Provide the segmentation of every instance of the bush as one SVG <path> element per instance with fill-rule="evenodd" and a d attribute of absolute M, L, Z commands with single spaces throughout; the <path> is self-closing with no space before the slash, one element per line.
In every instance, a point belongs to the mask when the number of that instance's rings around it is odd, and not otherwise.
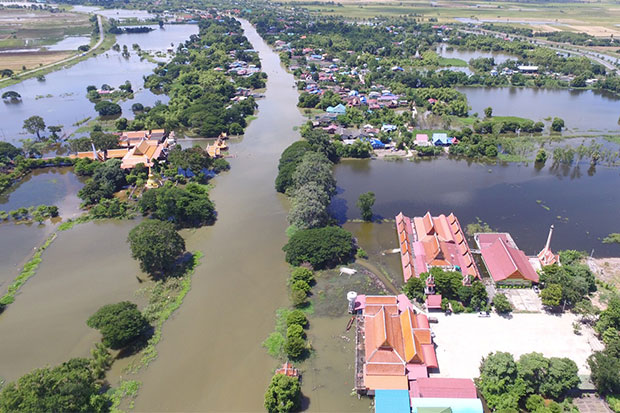
<path fill-rule="evenodd" d="M 292 337 L 287 339 L 284 345 L 284 350 L 288 357 L 292 359 L 300 359 L 305 353 L 307 349 L 306 343 L 304 339 L 299 337 Z"/>
<path fill-rule="evenodd" d="M 408 279 L 402 289 L 404 294 L 411 300 L 417 300 L 418 302 L 422 302 L 424 298 L 425 281 L 421 277 L 419 278 L 414 276 Z"/>
<path fill-rule="evenodd" d="M 314 282 L 314 275 L 313 271 L 307 268 L 303 267 L 295 267 L 291 273 L 290 280 L 291 285 L 300 280 L 305 282 L 310 285 Z"/>
<path fill-rule="evenodd" d="M 513 309 L 511 304 L 510 303 L 505 294 L 496 294 L 493 298 L 492 303 L 495 308 L 496 311 L 500 314 L 506 314 L 512 312 Z"/>
<path fill-rule="evenodd" d="M 286 319 L 286 323 L 287 327 L 289 327 L 293 325 L 298 325 L 304 328 L 308 326 L 308 320 L 304 312 L 300 310 L 293 310 L 287 315 Z"/>
<path fill-rule="evenodd" d="M 301 406 L 301 389 L 298 378 L 294 377 L 290 377 L 282 374 L 276 374 L 273 377 L 265 395 L 264 405 L 268 413 L 285 413 L 298 411 Z"/>
<path fill-rule="evenodd" d="M 144 333 L 150 326 L 147 320 L 138 309 L 136 305 L 128 301 L 124 301 L 116 304 L 112 304 L 103 306 L 87 320 L 87 325 L 92 328 L 99 329 L 103 337 L 102 341 L 104 345 L 112 349 L 120 349 L 125 347 L 133 342 Z"/>
<path fill-rule="evenodd" d="M 292 338 L 298 338 L 305 339 L 305 334 L 304 330 L 302 326 L 298 324 L 291 324 L 287 329 L 286 337 L 287 339 L 288 340 Z"/>
<path fill-rule="evenodd" d="M 311 289 L 310 285 L 306 282 L 302 280 L 296 280 L 291 286 L 291 290 L 294 291 L 298 291 L 296 290 L 302 291 L 307 294 Z"/>
<path fill-rule="evenodd" d="M 286 261 L 291 264 L 297 266 L 307 261 L 313 268 L 317 269 L 329 267 L 350 260 L 354 255 L 356 250 L 351 233 L 339 227 L 329 226 L 331 227 L 318 228 L 302 230 L 297 231 L 283 248 L 286 253 Z"/>

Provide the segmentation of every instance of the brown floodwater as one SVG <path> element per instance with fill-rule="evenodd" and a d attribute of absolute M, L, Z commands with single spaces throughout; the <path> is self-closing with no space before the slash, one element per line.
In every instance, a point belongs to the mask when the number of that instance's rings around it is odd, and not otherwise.
<path fill-rule="evenodd" d="M 286 287 L 288 272 L 282 247 L 286 242 L 285 230 L 287 225 L 285 199 L 273 190 L 279 156 L 285 148 L 300 136 L 292 127 L 304 121 L 296 106 L 298 97 L 293 78 L 281 65 L 278 57 L 247 22 L 242 21 L 245 34 L 260 55 L 263 69 L 269 75 L 265 98 L 259 101 L 258 118 L 251 123 L 242 139 L 231 142 L 231 171 L 217 177 L 211 195 L 217 207 L 218 219 L 214 226 L 184 233 L 188 250 L 202 250 L 205 255 L 195 273 L 191 290 L 182 306 L 163 327 L 162 340 L 158 346 L 159 358 L 137 376 L 143 383 L 135 405 L 136 411 L 262 411 L 264 394 L 277 363 L 260 345 L 273 329 L 276 309 L 289 304 Z"/>
<path fill-rule="evenodd" d="M 35 368 L 58 364 L 73 357 L 86 357 L 90 355 L 90 350 L 100 338 L 99 332 L 86 326 L 86 320 L 102 305 L 127 300 L 136 301 L 133 294 L 141 286 L 136 277 L 140 272 L 137 264 L 131 257 L 126 240 L 128 232 L 138 222 L 132 221 L 104 221 L 81 224 L 68 231 L 60 232 L 58 237 L 44 253 L 42 262 L 36 274 L 22 287 L 15 300 L 0 316 L 0 376 L 8 381 L 13 380 Z"/>

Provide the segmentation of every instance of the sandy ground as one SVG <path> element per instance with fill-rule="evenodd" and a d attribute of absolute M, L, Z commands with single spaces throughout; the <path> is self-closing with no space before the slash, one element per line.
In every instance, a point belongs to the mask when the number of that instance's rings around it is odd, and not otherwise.
<path fill-rule="evenodd" d="M 588 264 L 599 280 L 609 283 L 620 289 L 620 258 L 616 257 L 617 258 L 588 258 Z"/>
<path fill-rule="evenodd" d="M 47 52 L 34 52 L 12 53 L 2 53 L 0 56 L 0 69 L 10 69 L 17 72 L 22 70 L 22 66 L 26 66 L 27 69 L 33 69 L 38 67 L 41 65 L 45 65 L 62 60 L 74 54 L 74 52 L 60 51 L 51 51 Z"/>
<path fill-rule="evenodd" d="M 620 36 L 620 30 L 605 27 L 601 26 L 581 25 L 572 25 L 572 24 L 568 26 L 574 29 L 579 32 L 584 32 L 593 36 L 602 37 L 608 37 L 613 34 L 615 36 Z"/>
<path fill-rule="evenodd" d="M 593 351 L 602 349 L 602 345 L 594 336 L 592 331 L 582 327 L 582 335 L 574 334 L 572 324 L 577 318 L 571 314 L 556 316 L 544 314 L 513 314 L 510 319 L 493 314 L 487 318 L 478 317 L 477 314 L 464 314 L 449 316 L 439 313 L 431 315 L 438 318 L 439 324 L 431 324 L 437 346 L 437 356 L 440 369 L 439 377 L 474 378 L 479 375 L 480 360 L 491 352 L 500 351 L 510 352 L 517 358 L 523 354 L 535 351 L 540 352 L 547 357 L 569 357 L 578 364 L 580 374 L 590 374 L 586 359 Z"/>

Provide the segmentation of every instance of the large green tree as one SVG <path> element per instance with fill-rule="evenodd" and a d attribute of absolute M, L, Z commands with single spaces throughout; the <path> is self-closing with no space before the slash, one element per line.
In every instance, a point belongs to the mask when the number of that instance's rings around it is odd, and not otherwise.
<path fill-rule="evenodd" d="M 295 190 L 292 200 L 288 217 L 289 223 L 299 229 L 306 229 L 324 226 L 328 223 L 329 216 L 327 209 L 329 202 L 329 195 L 315 182 L 309 182 Z"/>
<path fill-rule="evenodd" d="M 170 221 L 174 223 L 179 227 L 197 227 L 211 222 L 215 220 L 215 207 L 208 197 L 207 191 L 204 187 L 194 183 L 190 183 L 184 188 L 176 187 L 169 184 L 156 189 L 151 189 L 144 193 L 139 203 L 139 207 L 143 213 L 151 213 L 153 217 L 163 221 Z"/>
<path fill-rule="evenodd" d="M 174 267 L 176 259 L 185 251 L 185 242 L 175 229 L 174 225 L 169 222 L 165 222 L 153 219 L 149 219 L 144 221 L 130 231 L 128 238 L 133 258 L 139 260 L 141 269 L 147 273 L 153 275 L 160 275 L 164 272 L 170 270 Z"/>
<path fill-rule="evenodd" d="M 330 198 L 336 190 L 336 184 L 332 174 L 332 163 L 324 154 L 317 152 L 309 152 L 303 155 L 302 160 L 297 167 L 293 175 L 293 181 L 296 189 L 301 187 L 309 183 L 316 183 Z"/>
<path fill-rule="evenodd" d="M 36 369 L 15 381 L 6 385 L 0 394 L 0 411 L 5 412 L 108 412 L 108 398 L 101 391 L 101 387 L 94 372 L 91 368 L 91 360 L 79 358 L 70 360 L 56 367 Z"/>
<path fill-rule="evenodd" d="M 266 409 L 269 413 L 285 413 L 298 411 L 300 407 L 301 389 L 298 377 L 291 377 L 281 374 L 274 375 L 270 384 L 265 394 L 264 405 Z"/>
<path fill-rule="evenodd" d="M 42 117 L 35 115 L 30 117 L 23 122 L 23 129 L 32 134 L 36 134 L 37 139 L 41 139 L 40 133 L 46 129 L 45 123 Z"/>
<path fill-rule="evenodd" d="M 118 303 L 106 305 L 101 308 L 87 320 L 87 325 L 92 328 L 98 329 L 102 335 L 102 341 L 105 346 L 114 349 L 121 349 L 136 341 L 141 335 L 147 331 L 150 326 L 147 320 L 138 309 L 136 304 L 126 301 Z"/>
<path fill-rule="evenodd" d="M 305 262 L 309 263 L 316 269 L 328 267 L 339 263 L 346 262 L 354 256 L 356 250 L 351 233 L 339 227 L 329 226 L 329 227 L 300 230 L 293 235 L 283 249 L 286 253 L 286 261 L 293 265 L 299 265 Z"/>

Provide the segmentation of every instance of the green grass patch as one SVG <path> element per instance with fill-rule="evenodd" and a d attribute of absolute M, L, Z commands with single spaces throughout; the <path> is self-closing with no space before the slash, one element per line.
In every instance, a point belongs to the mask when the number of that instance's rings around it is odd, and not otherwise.
<path fill-rule="evenodd" d="M 203 254 L 199 251 L 193 253 L 191 262 L 188 264 L 184 274 L 180 277 L 170 277 L 164 280 L 159 280 L 152 286 L 142 290 L 148 297 L 149 302 L 143 313 L 146 317 L 154 326 L 154 332 L 152 337 L 148 341 L 137 364 L 129 367 L 133 372 L 137 372 L 140 368 L 145 367 L 152 361 L 157 358 L 158 353 L 156 347 L 161 339 L 163 325 L 170 317 L 181 305 L 185 297 L 191 288 L 191 280 L 196 268 L 200 263 Z"/>
<path fill-rule="evenodd" d="M 35 253 L 31 259 L 26 263 L 17 278 L 9 285 L 7 293 L 0 299 L 0 311 L 4 310 L 5 307 L 15 301 L 15 295 L 28 279 L 35 275 L 37 269 L 42 261 L 41 255 L 49 246 L 58 235 L 54 232 Z"/>
<path fill-rule="evenodd" d="M 439 57 L 439 66 L 442 67 L 468 67 L 468 63 L 465 61 L 461 59 L 455 58 L 451 58 Z"/>
<path fill-rule="evenodd" d="M 107 395 L 111 401 L 110 412 L 113 413 L 121 413 L 120 405 L 123 400 L 128 397 L 135 398 L 141 385 L 141 382 L 134 380 L 121 380 L 117 387 L 111 388 L 107 391 Z M 133 399 L 131 403 L 133 406 Z"/>

